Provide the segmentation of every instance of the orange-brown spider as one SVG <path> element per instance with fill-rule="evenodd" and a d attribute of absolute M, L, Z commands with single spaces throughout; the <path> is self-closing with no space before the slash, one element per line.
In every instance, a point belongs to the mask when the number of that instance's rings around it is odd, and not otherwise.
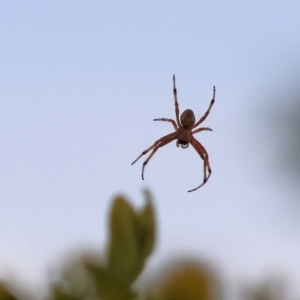
<path fill-rule="evenodd" d="M 189 192 L 195 191 L 201 187 L 206 183 L 210 176 L 212 172 L 209 162 L 209 157 L 207 152 L 200 142 L 193 137 L 193 134 L 206 130 L 208 131 L 212 131 L 212 129 L 207 127 L 202 127 L 195 129 L 197 127 L 206 119 L 214 103 L 215 99 L 215 85 L 213 88 L 213 97 L 207 110 L 203 116 L 201 117 L 199 121 L 195 123 L 195 116 L 192 110 L 188 109 L 184 111 L 181 115 L 179 121 L 179 107 L 177 99 L 177 92 L 175 80 L 175 75 L 173 75 L 173 91 L 175 103 L 175 107 L 176 119 L 177 123 L 172 119 L 162 118 L 154 119 L 154 121 L 164 121 L 171 122 L 175 130 L 176 131 L 163 137 L 158 140 L 150 147 L 141 153 L 135 161 L 133 161 L 132 165 L 144 155 L 152 150 L 151 154 L 148 157 L 143 164 L 142 171 L 142 178 L 144 181 L 144 170 L 146 165 L 158 149 L 173 141 L 177 139 L 177 147 L 181 146 L 184 149 L 188 147 L 190 143 L 194 148 L 200 156 L 204 163 L 204 178 L 202 184 L 197 187 L 193 189 L 188 191 Z"/>

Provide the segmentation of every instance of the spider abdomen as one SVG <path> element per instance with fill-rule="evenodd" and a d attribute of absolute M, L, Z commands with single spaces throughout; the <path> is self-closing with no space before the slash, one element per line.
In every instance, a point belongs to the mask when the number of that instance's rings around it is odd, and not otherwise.
<path fill-rule="evenodd" d="M 187 129 L 193 128 L 192 127 L 195 123 L 195 116 L 192 110 L 188 109 L 182 113 L 180 118 L 182 126 Z"/>

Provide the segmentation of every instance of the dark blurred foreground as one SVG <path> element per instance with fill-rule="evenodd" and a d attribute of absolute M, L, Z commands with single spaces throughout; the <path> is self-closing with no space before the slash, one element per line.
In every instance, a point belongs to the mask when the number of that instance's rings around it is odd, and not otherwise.
<path fill-rule="evenodd" d="M 116 197 L 113 201 L 110 216 L 108 250 L 105 257 L 98 255 L 84 254 L 65 263 L 61 275 L 50 284 L 48 294 L 42 299 L 49 300 L 129 300 L 133 299 L 148 300 L 212 300 L 227 299 L 219 277 L 211 266 L 195 260 L 189 259 L 182 261 L 173 261 L 160 270 L 156 270 L 151 279 L 142 284 L 137 280 L 144 269 L 146 262 L 154 248 L 156 237 L 156 226 L 154 209 L 150 194 L 146 191 L 145 195 L 146 199 L 144 206 L 139 209 L 134 209 L 124 197 Z M 280 285 L 270 282 L 266 282 L 256 287 L 242 288 L 239 299 L 250 300 L 281 300 L 286 299 Z M 12 300 L 39 299 L 31 296 L 13 283 L 0 282 L 0 300 Z"/>

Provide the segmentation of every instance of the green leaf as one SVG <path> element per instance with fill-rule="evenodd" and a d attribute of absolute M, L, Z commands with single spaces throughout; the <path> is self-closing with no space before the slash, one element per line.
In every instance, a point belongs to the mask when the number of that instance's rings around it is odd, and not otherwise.
<path fill-rule="evenodd" d="M 136 293 L 131 288 L 132 283 L 135 281 L 143 269 L 147 258 L 153 250 L 155 241 L 155 224 L 154 213 L 150 193 L 145 191 L 146 203 L 141 209 L 136 211 L 123 196 L 119 196 L 114 199 L 110 215 L 110 237 L 107 258 L 107 264 L 101 266 L 90 263 L 86 264 L 86 268 L 95 279 L 100 299 L 111 300 L 130 300 L 136 297 Z"/>
<path fill-rule="evenodd" d="M 122 284 L 129 286 L 133 283 L 144 267 L 145 261 L 148 256 L 152 251 L 154 247 L 155 237 L 155 227 L 154 212 L 149 192 L 145 192 L 146 198 L 146 205 L 139 211 L 135 211 L 129 203 L 122 197 L 117 197 L 114 201 L 111 213 L 110 225 L 111 237 L 109 246 L 108 263 L 108 272 L 118 281 Z"/>

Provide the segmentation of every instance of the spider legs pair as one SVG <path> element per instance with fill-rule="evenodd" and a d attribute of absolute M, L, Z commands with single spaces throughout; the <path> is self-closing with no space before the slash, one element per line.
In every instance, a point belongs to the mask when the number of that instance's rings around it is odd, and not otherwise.
<path fill-rule="evenodd" d="M 202 187 L 208 180 L 212 172 L 209 162 L 209 157 L 207 152 L 205 148 L 195 139 L 194 140 L 190 142 L 194 148 L 200 156 L 203 161 L 203 169 L 204 174 L 203 183 L 201 184 L 197 187 L 193 189 L 188 191 L 189 192 L 195 191 L 196 190 Z M 208 171 L 208 176 L 207 174 Z"/>
<path fill-rule="evenodd" d="M 142 178 L 144 181 L 144 170 L 146 165 L 155 153 L 160 147 L 162 147 L 171 142 L 177 138 L 177 134 L 175 131 L 174 133 L 167 135 L 163 137 L 158 140 L 150 147 L 141 153 L 141 155 L 130 165 L 132 165 L 144 155 L 148 153 L 151 149 L 152 151 L 148 158 L 144 161 L 142 169 Z"/>

